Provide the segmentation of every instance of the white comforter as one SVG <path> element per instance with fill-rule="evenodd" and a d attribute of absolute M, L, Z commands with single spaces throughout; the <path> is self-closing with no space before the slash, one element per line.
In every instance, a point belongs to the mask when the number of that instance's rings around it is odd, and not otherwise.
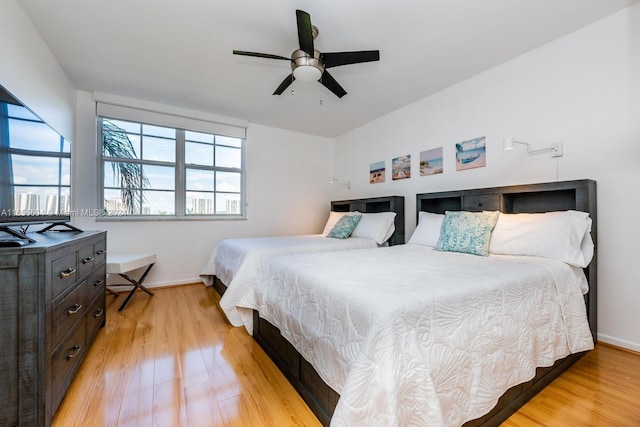
<path fill-rule="evenodd" d="M 222 241 L 212 253 L 208 262 L 201 272 L 200 276 L 206 285 L 212 285 L 214 274 L 226 285 L 227 289 L 220 301 L 220 305 L 232 326 L 242 326 L 245 322 L 236 309 L 237 301 L 256 284 L 269 260 L 280 255 L 344 250 L 351 249 L 374 248 L 378 246 L 376 242 L 369 239 L 352 237 L 345 239 L 328 238 L 323 235 L 305 235 L 303 236 L 248 238 L 227 239 Z"/>
<path fill-rule="evenodd" d="M 402 245 L 381 249 L 280 257 L 272 261 L 263 281 L 239 302 L 242 307 L 259 310 L 261 316 L 274 324 L 315 368 L 326 383 L 341 395 L 331 422 L 331 426 L 455 426 L 485 414 L 495 405 L 500 395 L 510 387 L 533 378 L 536 367 L 550 365 L 569 354 L 594 348 L 586 317 L 582 293 L 586 291 L 586 280 L 581 270 L 553 260 L 531 257 L 491 256 L 487 258 L 462 254 L 436 252 L 425 246 Z"/>

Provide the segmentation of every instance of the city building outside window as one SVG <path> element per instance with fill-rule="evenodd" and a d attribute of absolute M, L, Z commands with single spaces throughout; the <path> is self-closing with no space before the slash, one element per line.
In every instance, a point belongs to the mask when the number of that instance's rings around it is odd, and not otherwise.
<path fill-rule="evenodd" d="M 244 218 L 244 177 L 245 140 L 241 138 L 106 117 L 99 117 L 100 165 L 99 169 L 101 186 L 102 218 L 135 219 L 173 219 Z"/>
<path fill-rule="evenodd" d="M 14 206 L 14 211 L 9 215 L 49 215 L 68 214 L 70 210 L 70 170 L 71 158 L 70 143 L 57 133 L 25 107 L 18 105 L 2 103 L 0 109 L 0 179 L 7 185 L 8 193 L 2 196 L 13 198 L 13 202 L 4 200 L 2 206 Z"/>

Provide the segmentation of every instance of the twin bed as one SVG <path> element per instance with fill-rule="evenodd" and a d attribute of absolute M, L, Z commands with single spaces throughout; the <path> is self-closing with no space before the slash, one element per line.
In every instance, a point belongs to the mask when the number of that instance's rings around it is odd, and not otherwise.
<path fill-rule="evenodd" d="M 596 197 L 594 180 L 575 181 L 422 194 L 416 196 L 416 209 L 420 224 L 409 244 L 372 249 L 279 256 L 267 262 L 258 280 L 242 294 L 235 307 L 249 331 L 288 378 L 324 425 L 341 426 L 368 425 L 497 425 L 593 347 L 596 329 Z M 555 257 L 514 255 L 503 249 L 515 247 L 508 237 L 502 247 L 497 242 L 490 257 L 433 248 L 442 244 L 429 236 L 429 221 L 441 220 L 438 214 L 457 211 L 475 212 L 498 211 L 508 214 L 557 212 L 578 222 L 588 219 L 586 233 L 592 249 L 580 247 L 582 235 L 577 234 L 577 262 L 559 260 Z M 501 226 L 502 236 L 526 235 L 527 223 L 516 222 L 517 227 Z M 544 233 L 560 234 L 551 228 Z M 504 217 L 521 220 L 523 216 Z"/>
<path fill-rule="evenodd" d="M 230 323 L 234 326 L 251 325 L 251 316 L 243 318 L 242 314 L 236 308 L 238 301 L 246 292 L 257 284 L 270 260 L 274 257 L 291 254 L 330 252 L 369 248 L 376 248 L 382 245 L 394 245 L 404 243 L 404 198 L 399 196 L 337 201 L 331 202 L 331 216 L 323 233 L 315 235 L 272 237 L 226 239 L 212 251 L 211 255 L 200 276 L 206 285 L 213 286 L 221 296 L 220 305 Z M 357 229 L 353 232 L 361 237 L 351 237 L 344 239 L 327 238 L 326 234 L 335 223 L 340 215 L 356 211 L 368 216 L 362 220 L 360 225 L 369 227 Z"/>

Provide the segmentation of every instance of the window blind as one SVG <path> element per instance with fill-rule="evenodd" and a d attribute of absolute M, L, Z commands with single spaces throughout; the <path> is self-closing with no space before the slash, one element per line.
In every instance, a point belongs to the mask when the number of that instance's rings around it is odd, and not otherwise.
<path fill-rule="evenodd" d="M 208 133 L 237 138 L 245 139 L 247 122 L 239 119 L 224 118 L 210 114 L 173 107 L 111 95 L 101 94 L 93 94 L 96 101 L 96 111 L 98 116 L 129 121 L 135 121 L 155 125 Z"/>

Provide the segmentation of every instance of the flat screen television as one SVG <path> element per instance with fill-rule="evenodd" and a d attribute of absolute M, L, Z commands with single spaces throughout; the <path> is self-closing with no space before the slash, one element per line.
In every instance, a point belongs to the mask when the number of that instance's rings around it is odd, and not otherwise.
<path fill-rule="evenodd" d="M 0 85 L 0 232 L 0 239 L 6 237 L 8 233 L 20 239 L 33 240 L 25 236 L 26 230 L 30 224 L 53 224 L 68 223 L 70 219 L 70 180 L 71 158 L 70 143 L 62 136 L 44 122 L 28 108 L 22 104 Z"/>

